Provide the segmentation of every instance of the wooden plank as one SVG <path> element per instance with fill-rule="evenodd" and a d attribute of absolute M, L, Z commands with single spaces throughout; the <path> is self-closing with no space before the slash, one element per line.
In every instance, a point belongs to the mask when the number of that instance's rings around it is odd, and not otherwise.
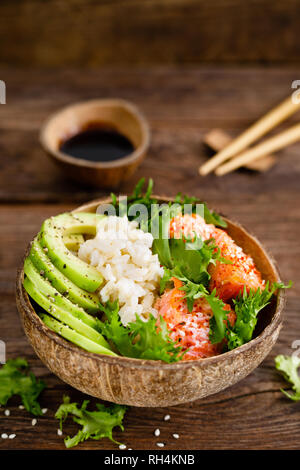
<path fill-rule="evenodd" d="M 78 65 L 95 66 L 117 64 L 183 64 L 207 62 L 239 63 L 268 62 L 299 62 L 300 48 L 298 38 L 300 23 L 298 12 L 298 2 L 294 0 L 259 0 L 237 0 L 208 2 L 204 0 L 149 0 L 142 2 L 135 0 L 114 0 L 98 2 L 94 0 L 27 0 L 20 2 L 9 0 L 2 0 L 0 7 L 0 27 L 1 59 L 2 63 L 19 64 L 28 66 L 37 65 L 55 66 Z"/>
<path fill-rule="evenodd" d="M 1 168 L 0 177 L 0 201 L 37 202 L 85 201 L 103 194 L 101 188 L 92 188 L 69 182 L 46 156 L 38 141 L 38 132 L 42 122 L 51 112 L 68 103 L 94 97 L 108 97 L 117 96 L 134 101 L 144 111 L 150 122 L 152 130 L 152 144 L 148 155 L 134 178 L 123 186 L 122 190 L 130 190 L 137 178 L 146 174 L 152 174 L 158 181 L 168 174 L 182 190 L 184 186 L 184 181 L 188 180 L 190 190 L 200 187 L 206 195 L 217 185 L 220 191 L 233 194 L 247 192 L 250 186 L 255 193 L 274 191 L 280 186 L 282 190 L 291 191 L 298 186 L 299 159 L 298 155 L 300 144 L 296 144 L 279 153 L 278 165 L 265 175 L 254 179 L 253 175 L 240 171 L 217 182 L 215 177 L 202 178 L 198 176 L 197 168 L 207 157 L 202 144 L 203 137 L 212 127 L 224 128 L 235 135 L 290 93 L 290 85 L 298 70 L 260 69 L 224 70 L 215 68 L 182 70 L 171 68 L 149 70 L 123 71 L 95 70 L 81 73 L 77 70 L 53 71 L 31 71 L 29 81 L 27 73 L 12 68 L 2 70 L 2 78 L 7 82 L 8 96 L 7 104 L 0 107 Z M 297 114 L 289 122 L 297 122 Z M 282 178 L 282 174 L 288 174 L 288 178 Z"/>

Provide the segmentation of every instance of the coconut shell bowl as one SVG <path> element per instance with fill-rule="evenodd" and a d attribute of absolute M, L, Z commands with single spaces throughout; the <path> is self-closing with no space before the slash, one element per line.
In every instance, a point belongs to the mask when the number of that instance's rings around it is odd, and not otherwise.
<path fill-rule="evenodd" d="M 16 294 L 17 304 L 24 329 L 30 343 L 41 360 L 50 370 L 62 380 L 77 389 L 94 397 L 116 403 L 142 407 L 163 407 L 193 401 L 221 391 L 243 379 L 255 369 L 266 357 L 277 340 L 282 324 L 282 313 L 284 302 L 284 294 L 280 291 L 259 317 L 254 337 L 251 341 L 236 349 L 211 358 L 184 361 L 170 364 L 158 361 L 109 356 L 90 353 L 65 340 L 47 327 L 37 315 L 23 286 L 24 271 L 22 267 L 18 272 Z M 252 256 L 264 279 L 272 282 L 280 280 L 275 265 L 260 243 L 242 227 L 231 220 L 225 219 L 228 224 L 227 230 L 229 234 L 244 251 Z M 110 198 L 90 202 L 78 208 L 73 212 L 95 212 L 99 204 L 110 202 Z M 172 199 L 155 196 L 162 202 L 167 202 Z"/>

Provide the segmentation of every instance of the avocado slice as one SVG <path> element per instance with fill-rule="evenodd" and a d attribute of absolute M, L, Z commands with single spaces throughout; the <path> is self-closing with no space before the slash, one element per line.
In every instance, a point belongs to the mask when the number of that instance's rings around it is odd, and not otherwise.
<path fill-rule="evenodd" d="M 80 245 L 84 242 L 84 238 L 82 234 L 72 233 L 67 234 L 63 235 L 63 240 L 64 244 L 68 250 L 75 252 L 77 252 L 79 249 Z"/>
<path fill-rule="evenodd" d="M 49 249 L 47 253 L 53 264 L 71 280 L 77 286 L 89 292 L 94 292 L 101 284 L 103 280 L 101 275 L 95 267 L 89 265 L 70 252 L 65 246 L 63 240 L 63 236 L 72 233 L 85 233 L 95 235 L 97 223 L 105 216 L 89 213 L 65 213 L 45 220 L 38 236 L 38 240 L 43 248 Z"/>
<path fill-rule="evenodd" d="M 93 328 L 98 329 L 99 319 L 92 316 L 87 313 L 83 309 L 66 298 L 55 289 L 50 283 L 50 282 L 43 277 L 33 264 L 30 258 L 26 258 L 24 264 L 24 272 L 26 275 L 44 296 L 48 297 L 51 302 L 57 306 L 68 311 L 81 320 L 85 323 Z"/>
<path fill-rule="evenodd" d="M 29 258 L 27 258 L 24 263 L 24 272 L 28 278 L 39 292 L 41 294 L 48 299 L 52 306 L 51 314 L 53 309 L 59 308 L 66 311 L 86 325 L 94 329 L 97 333 L 96 337 L 93 332 L 94 338 L 103 339 L 105 347 L 109 347 L 108 343 L 105 341 L 100 332 L 100 320 L 92 316 L 83 310 L 83 309 L 66 298 L 55 289 L 37 270 Z"/>
<path fill-rule="evenodd" d="M 76 316 L 68 311 L 57 305 L 42 293 L 39 290 L 35 284 L 26 276 L 23 284 L 25 289 L 31 298 L 41 307 L 49 313 L 58 320 L 61 321 L 67 325 L 72 328 L 83 336 L 93 341 L 110 350 L 111 349 L 109 345 L 101 334 L 92 327 L 85 323 L 80 317 L 81 316 Z"/>
<path fill-rule="evenodd" d="M 47 254 L 48 249 L 44 250 L 40 245 L 36 237 L 31 246 L 29 257 L 33 264 L 39 272 L 43 274 L 44 278 L 49 280 L 52 286 L 72 302 L 83 308 L 90 313 L 95 313 L 99 312 L 99 300 L 96 294 L 90 293 L 78 287 L 53 265 Z"/>
<path fill-rule="evenodd" d="M 68 326 L 56 320 L 52 317 L 44 313 L 40 313 L 39 316 L 50 329 L 57 333 L 64 338 L 70 341 L 80 347 L 88 351 L 93 353 L 104 354 L 114 356 L 118 356 L 114 352 L 104 347 L 99 344 L 94 342 L 83 336 Z"/>

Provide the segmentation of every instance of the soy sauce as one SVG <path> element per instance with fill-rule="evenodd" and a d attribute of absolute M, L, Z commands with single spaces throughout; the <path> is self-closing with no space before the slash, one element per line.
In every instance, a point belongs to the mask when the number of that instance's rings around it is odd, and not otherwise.
<path fill-rule="evenodd" d="M 134 151 L 134 147 L 131 141 L 126 137 L 113 128 L 100 123 L 92 123 L 88 125 L 78 133 L 63 141 L 60 146 L 61 151 L 73 157 L 88 160 L 94 162 L 107 162 L 117 160 L 125 157 Z"/>

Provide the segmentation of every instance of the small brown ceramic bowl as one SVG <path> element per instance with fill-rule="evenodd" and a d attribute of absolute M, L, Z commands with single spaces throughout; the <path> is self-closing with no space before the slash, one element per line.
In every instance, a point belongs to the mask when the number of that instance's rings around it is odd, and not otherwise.
<path fill-rule="evenodd" d="M 223 390 L 244 378 L 260 364 L 270 351 L 277 339 L 282 325 L 282 313 L 284 302 L 284 295 L 281 290 L 259 317 L 254 339 L 239 348 L 211 358 L 169 364 L 158 361 L 100 355 L 87 352 L 62 338 L 52 331 L 43 323 L 34 310 L 23 286 L 24 271 L 22 266 L 17 275 L 17 304 L 26 335 L 38 356 L 50 370 L 64 381 L 85 393 L 101 399 L 117 403 L 143 407 L 159 407 L 179 404 L 205 397 Z M 228 225 L 227 231 L 242 248 L 253 257 L 256 264 L 265 279 L 271 282 L 279 281 L 279 275 L 273 262 L 259 242 L 237 223 L 227 220 Z M 112 200 L 106 199 L 91 202 L 78 208 L 75 212 L 95 212 L 98 206 Z M 167 202 L 172 199 L 155 196 L 161 202 Z"/>
<path fill-rule="evenodd" d="M 134 172 L 146 155 L 150 141 L 150 133 L 149 126 L 145 118 L 133 104 L 121 99 L 98 99 L 77 103 L 64 108 L 50 117 L 41 129 L 40 141 L 47 153 L 62 169 L 66 176 L 78 182 L 101 188 L 115 188 L 124 180 L 128 179 Z M 128 138 L 135 150 L 127 156 L 116 160 L 105 162 L 94 162 L 83 159 L 75 158 L 61 151 L 60 147 L 63 141 L 96 123 L 107 126 Z"/>

